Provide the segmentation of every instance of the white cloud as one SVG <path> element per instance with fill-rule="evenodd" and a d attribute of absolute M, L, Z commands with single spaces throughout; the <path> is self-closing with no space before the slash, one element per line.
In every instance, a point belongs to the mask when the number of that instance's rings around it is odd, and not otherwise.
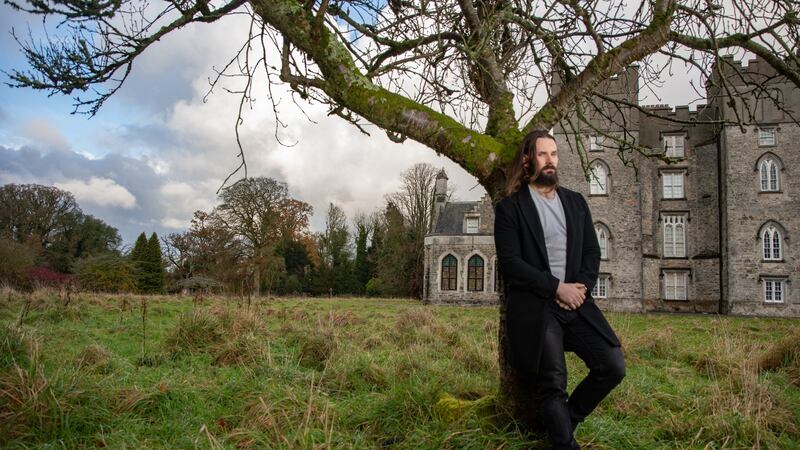
<path fill-rule="evenodd" d="M 161 221 L 161 225 L 166 228 L 175 229 L 179 230 L 187 228 L 187 222 L 182 218 L 169 217 Z"/>
<path fill-rule="evenodd" d="M 102 206 L 116 206 L 126 209 L 130 209 L 136 207 L 136 198 L 124 187 L 118 184 L 112 179 L 105 178 L 91 177 L 88 182 L 76 179 L 55 183 L 55 186 L 72 193 L 79 202 L 84 202 L 91 203 Z"/>
<path fill-rule="evenodd" d="M 54 126 L 49 122 L 41 118 L 34 118 L 27 122 L 21 130 L 21 134 L 31 142 L 34 146 L 49 150 L 67 151 L 70 149 L 70 145 L 66 137 Z"/>

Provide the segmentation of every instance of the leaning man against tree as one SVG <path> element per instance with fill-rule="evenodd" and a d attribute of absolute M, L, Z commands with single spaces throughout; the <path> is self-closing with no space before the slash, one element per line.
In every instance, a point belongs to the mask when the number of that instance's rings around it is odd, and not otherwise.
<path fill-rule="evenodd" d="M 625 376 L 625 363 L 618 338 L 589 294 L 597 280 L 600 262 L 600 250 L 587 203 L 581 195 L 558 185 L 558 157 L 556 141 L 549 133 L 536 131 L 527 135 L 521 144 L 510 173 L 504 199 L 496 206 L 495 240 L 500 267 L 504 278 L 507 302 L 506 321 L 509 343 L 507 356 L 518 371 L 535 381 L 534 396 L 529 400 L 535 402 L 554 449 L 580 449 L 573 435 L 576 428 Z M 566 391 L 567 378 L 565 351 L 571 351 L 584 361 L 590 371 L 568 398 Z"/>

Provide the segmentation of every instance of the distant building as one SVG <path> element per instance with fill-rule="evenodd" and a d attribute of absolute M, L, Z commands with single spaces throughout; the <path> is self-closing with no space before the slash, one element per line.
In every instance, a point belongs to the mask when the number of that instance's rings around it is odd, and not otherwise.
<path fill-rule="evenodd" d="M 800 117 L 800 90 L 776 76 L 765 93 L 745 86 L 749 77 L 772 76 L 775 72 L 762 60 L 751 60 L 746 68 L 729 59 L 727 69 L 728 90 L 721 89 L 717 79 L 710 79 L 707 88 L 708 105 L 698 105 L 695 112 L 684 106 L 655 105 L 590 115 L 592 126 L 578 131 L 554 129 L 559 146 L 561 183 L 587 197 L 603 255 L 595 297 L 603 309 L 624 311 L 688 311 L 800 317 L 800 242 L 800 188 L 800 128 L 765 95 L 780 99 Z M 477 304 L 497 302 L 498 288 L 496 255 L 493 243 L 493 209 L 488 196 L 477 202 L 446 202 L 446 174 L 439 174 L 433 227 L 425 239 L 425 300 L 431 303 Z M 638 105 L 638 67 L 632 67 L 604 84 L 605 94 Z M 637 143 L 652 152 L 662 152 L 678 161 L 671 164 L 629 152 L 622 155 L 637 165 L 638 176 L 620 160 L 614 138 Z M 742 129 L 736 124 L 717 125 L 703 122 L 720 119 L 735 122 L 735 115 L 754 118 Z M 569 149 L 583 144 L 591 176 L 587 180 L 577 154 Z M 674 119 L 678 122 L 650 116 L 650 112 Z M 741 75 L 729 76 L 736 69 Z"/>

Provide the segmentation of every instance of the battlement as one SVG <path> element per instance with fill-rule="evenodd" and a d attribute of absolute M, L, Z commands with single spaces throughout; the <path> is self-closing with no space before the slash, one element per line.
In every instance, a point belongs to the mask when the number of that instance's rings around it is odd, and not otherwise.
<path fill-rule="evenodd" d="M 668 104 L 654 104 L 652 105 L 643 105 L 642 108 L 646 110 L 651 111 L 665 117 L 670 117 L 684 119 L 690 119 L 696 117 L 699 111 L 701 111 L 707 106 L 704 104 L 698 104 L 695 109 L 691 109 L 691 105 L 684 105 L 672 106 Z"/>

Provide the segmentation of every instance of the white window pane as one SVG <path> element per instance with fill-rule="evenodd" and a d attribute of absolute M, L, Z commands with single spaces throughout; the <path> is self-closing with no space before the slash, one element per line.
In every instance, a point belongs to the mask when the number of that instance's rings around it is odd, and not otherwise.
<path fill-rule="evenodd" d="M 664 256 L 673 256 L 674 252 L 673 251 L 674 245 L 673 230 L 673 226 L 670 224 L 666 224 L 664 230 Z"/>
<path fill-rule="evenodd" d="M 764 259 L 770 259 L 772 253 L 771 248 L 771 244 L 772 242 L 769 230 L 765 230 L 762 237 L 763 255 Z"/>
<path fill-rule="evenodd" d="M 773 296 L 775 301 L 779 301 L 779 302 L 783 301 L 783 282 L 781 281 L 775 281 L 774 284 L 774 292 Z"/>
<path fill-rule="evenodd" d="M 769 186 L 768 165 L 766 161 L 761 163 L 761 169 L 760 171 L 761 175 L 761 191 L 765 191 L 769 189 Z"/>
<path fill-rule="evenodd" d="M 774 145 L 775 141 L 775 129 L 759 129 L 759 145 Z"/>
<path fill-rule="evenodd" d="M 673 192 L 674 198 L 684 198 L 683 189 L 683 179 L 684 173 L 677 173 L 673 175 Z"/>
<path fill-rule="evenodd" d="M 778 190 L 778 180 L 777 165 L 771 162 L 770 167 L 770 190 L 774 191 Z"/>
<path fill-rule="evenodd" d="M 773 239 L 772 238 L 772 243 L 773 259 L 781 259 L 781 249 L 780 234 L 775 230 L 772 235 Z"/>

